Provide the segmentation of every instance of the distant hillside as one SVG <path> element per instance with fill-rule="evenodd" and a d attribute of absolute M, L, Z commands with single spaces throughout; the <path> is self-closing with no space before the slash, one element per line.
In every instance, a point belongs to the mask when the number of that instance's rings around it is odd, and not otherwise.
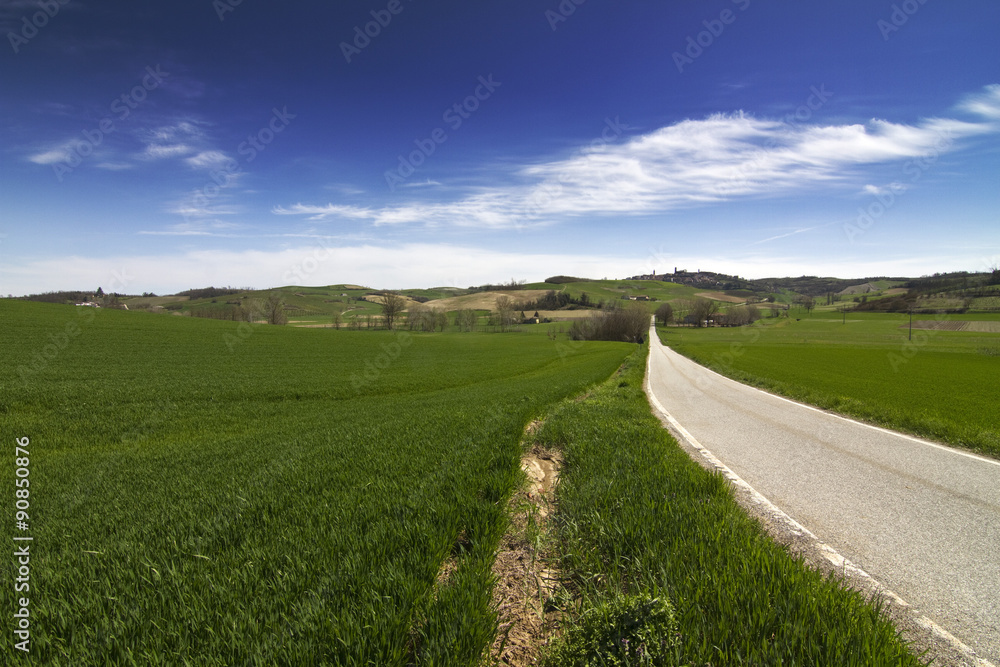
<path fill-rule="evenodd" d="M 467 287 L 444 287 L 396 290 L 412 304 L 427 304 L 437 310 L 488 309 L 500 293 L 508 295 L 516 302 L 531 305 L 533 310 L 569 310 L 598 307 L 611 301 L 630 300 L 649 303 L 652 310 L 657 302 L 704 297 L 727 303 L 757 302 L 806 303 L 812 298 L 820 308 L 842 308 L 845 303 L 853 309 L 901 312 L 911 310 L 1000 311 L 1000 270 L 978 273 L 960 272 L 913 278 L 873 277 L 848 279 L 811 276 L 756 279 L 752 280 L 717 272 L 676 270 L 673 274 L 639 275 L 623 280 L 599 280 L 558 275 L 537 283 L 518 281 Z M 350 283 L 317 287 L 291 286 L 262 290 L 229 287 L 189 289 L 174 295 L 158 296 L 149 292 L 140 296 L 84 291 L 51 292 L 18 298 L 55 303 L 96 302 L 102 306 L 226 319 L 242 319 L 270 297 L 278 298 L 285 313 L 293 323 L 323 324 L 342 317 L 346 320 L 365 319 L 380 315 L 379 290 Z M 550 299 L 543 300 L 550 292 L 557 296 Z"/>
<path fill-rule="evenodd" d="M 828 294 L 856 294 L 865 293 L 861 286 L 866 285 L 872 286 L 866 291 L 875 291 L 892 288 L 903 284 L 909 279 L 905 278 L 875 277 L 844 279 L 831 277 L 801 276 L 802 277 L 770 278 L 754 280 L 753 283 L 758 290 L 766 292 L 779 292 L 785 290 L 809 297 L 822 297 Z M 858 287 L 858 291 L 847 291 Z"/>

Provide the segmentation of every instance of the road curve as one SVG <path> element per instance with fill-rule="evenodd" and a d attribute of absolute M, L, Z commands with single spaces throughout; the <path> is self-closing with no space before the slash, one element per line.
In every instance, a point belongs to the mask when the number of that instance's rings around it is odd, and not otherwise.
<path fill-rule="evenodd" d="M 654 403 L 666 411 L 684 436 L 692 439 L 792 519 L 910 605 L 920 623 L 927 619 L 957 638 L 979 657 L 969 664 L 1000 664 L 1000 462 L 863 424 L 760 391 L 718 375 L 665 347 L 651 328 L 647 389 Z"/>

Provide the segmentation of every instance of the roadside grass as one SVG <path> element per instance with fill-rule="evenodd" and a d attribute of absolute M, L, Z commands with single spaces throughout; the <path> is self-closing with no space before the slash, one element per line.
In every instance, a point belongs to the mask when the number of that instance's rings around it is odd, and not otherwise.
<path fill-rule="evenodd" d="M 30 522 L 31 548 L 31 654 L 23 656 L 7 641 L 2 662 L 53 665 L 465 665 L 477 662 L 496 633 L 496 614 L 491 605 L 493 555 L 508 522 L 505 500 L 520 481 L 520 437 L 527 422 L 552 404 L 610 376 L 629 352 L 624 344 L 586 343 L 561 354 L 544 333 L 503 335 L 409 334 L 301 329 L 4 300 L 0 302 L 0 430 L 12 448 L 0 466 L 5 485 L 14 488 L 13 438 L 30 437 Z M 0 562 L 0 578 L 12 583 L 16 558 Z M 3 587 L 0 604 L 13 611 L 16 594 L 12 585 Z M 13 501 L 5 509 L 9 536 L 14 530 Z"/>
<path fill-rule="evenodd" d="M 777 544 L 739 507 L 722 475 L 704 470 L 683 451 L 652 414 L 642 388 L 648 344 L 634 352 L 618 374 L 580 399 L 566 400 L 550 413 L 536 437 L 542 445 L 561 448 L 566 455 L 557 492 L 560 569 L 576 604 L 567 605 L 563 636 L 548 655 L 548 665 L 688 664 L 697 665 L 920 665 L 878 606 L 834 579 L 812 570 Z"/>
<path fill-rule="evenodd" d="M 996 418 L 996 407 L 1000 400 L 1000 354 L 1000 334 L 944 331 L 913 331 L 913 341 L 908 341 L 907 315 L 847 313 L 846 319 L 815 315 L 811 318 L 762 320 L 756 326 L 740 328 L 658 328 L 661 340 L 683 355 L 734 379 L 782 395 L 883 426 L 942 441 L 996 457 L 1000 455 L 1000 426 Z M 969 314 L 934 317 L 950 320 L 993 321 L 995 317 Z"/>

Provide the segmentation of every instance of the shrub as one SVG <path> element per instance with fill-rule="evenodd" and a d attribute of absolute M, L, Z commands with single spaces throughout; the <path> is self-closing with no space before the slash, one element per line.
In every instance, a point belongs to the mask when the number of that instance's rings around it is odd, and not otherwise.
<path fill-rule="evenodd" d="M 575 321 L 569 332 L 570 338 L 574 340 L 595 340 L 638 343 L 642 343 L 650 324 L 649 315 L 645 308 L 637 304 L 631 304 L 625 308 L 607 308 L 588 319 Z"/>
<path fill-rule="evenodd" d="M 548 662 L 553 665 L 609 667 L 670 664 L 678 639 L 676 615 L 672 604 L 665 598 L 655 598 L 646 593 L 635 595 L 619 595 L 586 611 L 553 646 Z"/>

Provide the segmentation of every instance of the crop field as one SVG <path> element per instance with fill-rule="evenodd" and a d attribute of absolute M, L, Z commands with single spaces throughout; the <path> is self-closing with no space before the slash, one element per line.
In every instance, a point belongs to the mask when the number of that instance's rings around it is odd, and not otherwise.
<path fill-rule="evenodd" d="M 30 438 L 30 505 L 25 533 L 31 536 L 30 595 L 31 654 L 21 662 L 51 665 L 342 665 L 473 664 L 493 638 L 497 623 L 490 602 L 492 557 L 507 520 L 504 500 L 519 482 L 520 438 L 526 423 L 547 407 L 609 377 L 633 347 L 597 342 L 560 349 L 542 334 L 422 334 L 301 329 L 2 300 L 0 304 L 0 429 L 9 448 L 2 465 L 5 488 L 15 488 L 14 438 Z M 13 557 L 0 564 L 5 581 L 15 580 Z M 5 610 L 16 609 L 13 585 L 2 596 Z M 15 532 L 13 501 L 4 512 L 10 532 Z M 3 648 L 6 663 L 14 660 L 11 640 Z"/>
<path fill-rule="evenodd" d="M 915 328 L 909 341 L 908 316 L 892 314 L 846 313 L 846 318 L 818 312 L 811 317 L 766 319 L 751 327 L 694 329 L 678 327 L 659 328 L 661 340 L 676 350 L 721 373 L 762 388 L 873 423 L 940 440 L 1000 457 L 1000 425 L 996 418 L 996 407 L 1000 400 L 1000 334 L 977 330 L 991 327 L 971 324 L 968 331 L 922 330 Z M 940 322 L 996 322 L 996 314 L 976 314 L 936 316 Z"/>

